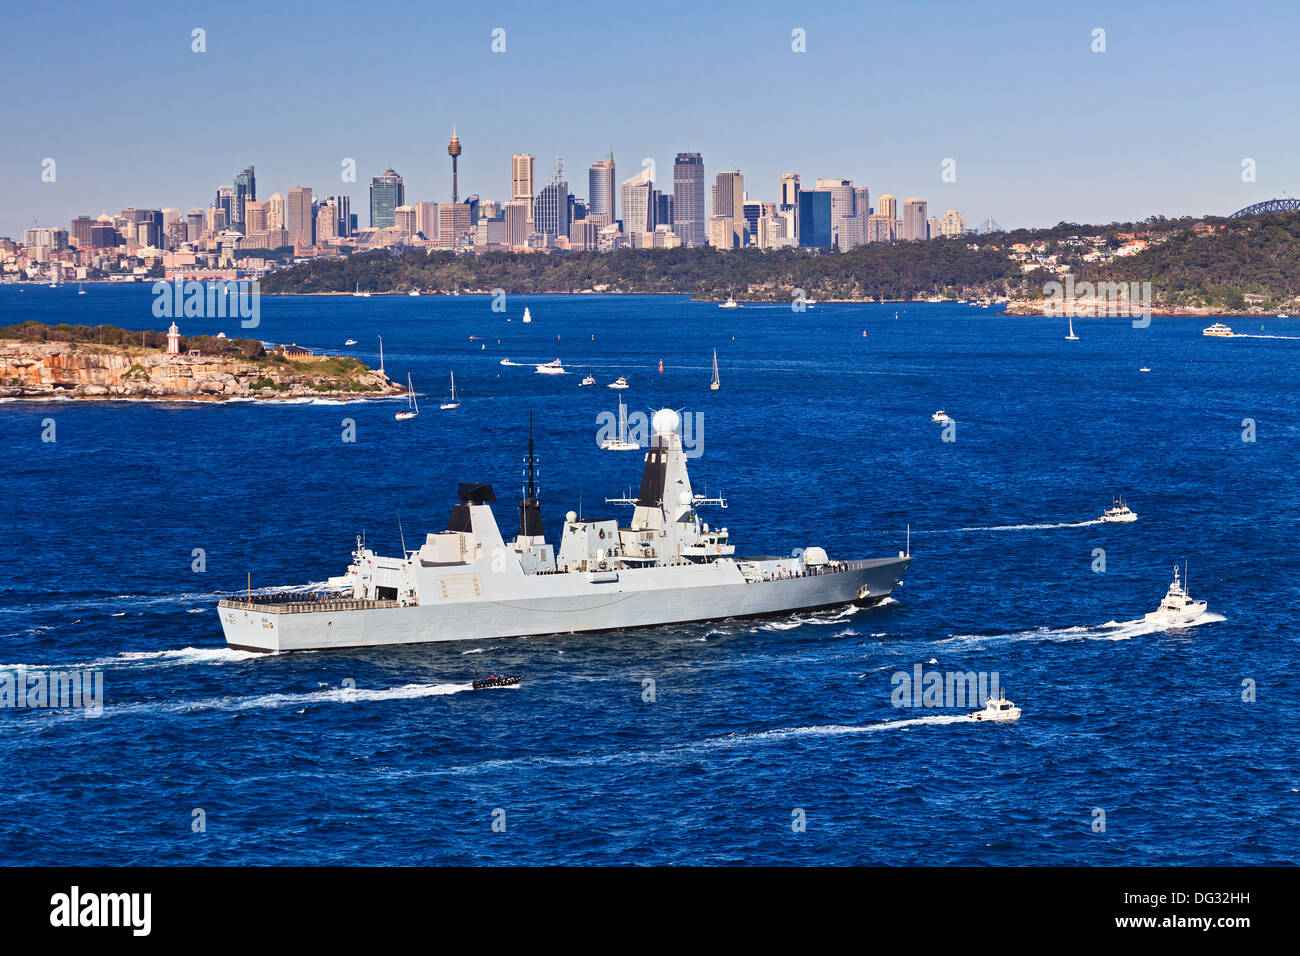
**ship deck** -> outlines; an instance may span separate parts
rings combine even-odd
[[[317,599],[287,599],[279,596],[265,598],[239,599],[232,598],[222,599],[218,602],[218,607],[274,614],[333,612],[344,611],[403,607],[400,602],[393,600]]]

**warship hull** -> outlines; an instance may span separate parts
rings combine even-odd
[[[493,582],[493,575],[458,575],[455,600],[411,605],[375,600],[270,601],[230,599],[221,601],[218,609],[226,640],[232,648],[270,652],[356,648],[534,636],[561,633],[596,633],[735,618],[767,616],[849,605],[872,606],[885,600],[899,583],[911,557],[838,562],[832,567],[815,571],[772,565],[755,578],[753,566],[743,571],[744,561],[724,560],[705,565],[651,567],[587,573],[535,575]]]

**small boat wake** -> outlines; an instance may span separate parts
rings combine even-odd
[[[1075,528],[1096,525],[1104,523],[1101,519],[1093,519],[1079,522],[1059,523],[1041,523],[994,526],[974,526],[951,529],[933,530],[914,530],[911,534],[951,534],[969,532],[992,532]]]
[[[948,636],[941,641],[971,643],[1013,641],[1053,641],[1064,642],[1088,640],[1119,641],[1161,632],[1179,630],[1184,628],[1225,621],[1225,616],[1211,612],[1204,614],[1192,621],[1178,625],[1164,624],[1141,619],[1121,622],[1113,620],[1100,625],[1081,625],[1058,628],[1043,627],[1012,632],[982,635],[969,634]]]
[[[386,688],[363,688],[333,687],[310,692],[280,693],[214,698],[186,701],[144,700],[105,705],[100,718],[132,716],[189,715],[207,712],[243,712],[257,710],[292,708],[299,714],[311,705],[328,704],[346,704],[408,700],[450,695],[473,690],[471,683],[440,683],[436,684],[410,684]],[[35,723],[36,727],[73,720],[88,719],[81,711],[52,710],[36,712],[44,718]]]

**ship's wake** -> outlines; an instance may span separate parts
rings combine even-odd
[[[22,604],[23,595],[14,594],[0,609],[0,615],[47,613],[58,611],[72,611],[85,612],[104,611],[113,617],[122,616],[129,611],[144,611],[171,606],[200,603],[211,605],[214,610],[216,600],[246,594],[244,590],[232,591],[225,590],[202,592],[176,592],[160,594],[122,593],[104,596],[90,594],[78,599],[35,604]],[[302,584],[255,588],[250,592],[255,596],[290,595],[333,592],[326,580]]]
[[[435,684],[409,684],[386,688],[329,687],[315,691],[234,696],[181,701],[141,700],[105,705],[99,718],[136,716],[189,715],[210,712],[236,713],[260,710],[294,709],[300,713],[314,705],[400,701],[451,695],[473,690],[472,683],[439,683]],[[29,713],[37,726],[89,718],[79,710],[52,710]]]
[[[1121,622],[1113,620],[1099,625],[1078,625],[1059,628],[1043,627],[1018,631],[983,635],[973,634],[951,635],[942,641],[970,643],[1012,641],[1035,641],[1040,640],[1065,642],[1087,640],[1119,641],[1161,632],[1174,632],[1200,625],[1225,621],[1226,617],[1220,614],[1208,612],[1190,622],[1179,625],[1149,621],[1144,618]]]
[[[1105,523],[1100,519],[1093,519],[1088,521],[1060,523],[1037,523],[994,526],[973,526],[951,529],[929,530],[915,530],[911,533],[915,535],[934,534],[950,534],[970,532],[994,532],[1057,529],[1085,527]]]

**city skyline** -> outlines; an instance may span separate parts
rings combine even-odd
[[[404,35],[438,35],[440,70],[430,96],[427,57],[391,57],[394,39],[349,31],[349,55],[334,73],[321,70],[310,44],[285,44],[300,27],[292,13],[236,2],[224,22],[168,10],[126,29],[102,10],[83,10],[55,33],[39,29],[33,10],[16,10],[0,49],[11,66],[42,81],[27,85],[0,149],[0,235],[132,206],[191,208],[210,202],[210,187],[253,163],[263,184],[310,185],[320,196],[348,195],[354,209],[368,208],[368,178],[390,167],[402,172],[409,197],[446,201],[446,141],[454,123],[464,145],[459,192],[508,199],[507,158],[520,151],[571,156],[574,186],[589,163],[612,152],[631,170],[650,157],[666,169],[679,151],[701,152],[709,169],[743,169],[753,199],[771,201],[781,174],[796,169],[809,181],[833,175],[900,196],[928,196],[932,209],[961,208],[971,224],[992,216],[1005,227],[1229,213],[1253,202],[1287,194],[1288,163],[1300,147],[1300,135],[1269,119],[1283,107],[1285,31],[1262,32],[1193,5],[1175,23],[1156,11],[1103,3],[1081,13],[1007,4],[996,19],[947,3],[869,12],[834,3],[803,11],[770,4],[746,5],[746,16],[670,3],[657,11],[693,23],[656,51],[656,70],[583,82],[576,71],[536,69],[538,50],[570,42],[581,11],[556,24],[520,4],[485,13],[396,5]],[[133,60],[131,82],[108,94],[91,79],[105,47],[150,54]],[[924,37],[916,69],[901,70],[896,57],[860,55],[915,35]],[[315,31],[348,30],[348,8],[327,2],[312,11]],[[720,51],[709,37],[724,24],[735,41]],[[631,24],[633,13],[607,10],[613,29]],[[356,163],[357,182],[340,181],[346,160]],[[1105,52],[1092,52],[1097,28],[1105,29]],[[204,52],[192,51],[194,29],[203,29]],[[793,52],[795,30],[804,30],[804,53]],[[492,53],[496,29],[503,30],[504,52]],[[1242,163],[1253,160],[1255,181],[1244,181]],[[53,182],[42,180],[47,159],[55,161]],[[1295,17],[1279,5],[1262,18]],[[942,180],[945,160],[953,160],[954,178]]]

